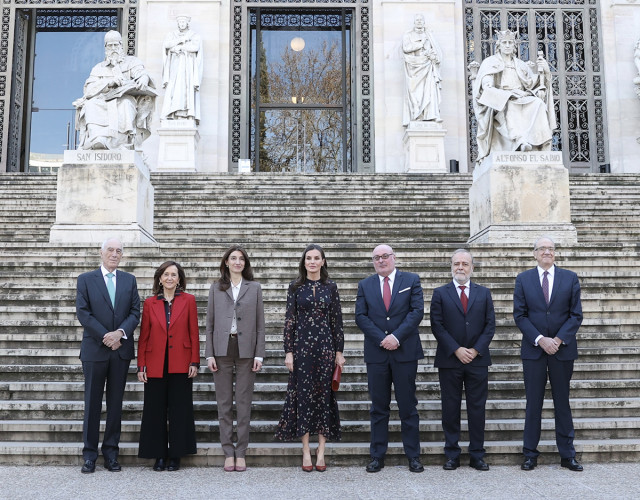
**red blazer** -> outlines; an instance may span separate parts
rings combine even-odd
[[[168,373],[187,373],[191,363],[200,363],[199,331],[196,301],[193,295],[183,292],[174,297],[169,333],[169,348]],[[162,378],[167,341],[167,333],[164,301],[153,295],[145,300],[143,309],[141,329],[138,344],[138,368],[141,369],[146,366],[147,376],[153,378]]]

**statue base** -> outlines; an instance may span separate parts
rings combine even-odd
[[[562,162],[561,152],[495,152],[475,168],[473,183],[469,191],[470,235],[469,244],[501,244],[508,243],[532,245],[539,236],[550,236],[557,244],[570,245],[577,243],[577,231],[571,222],[569,180],[569,174]]]
[[[73,150],[64,152],[64,164],[58,169],[57,182],[56,220],[50,231],[50,243],[100,243],[109,237],[118,237],[123,243],[136,244],[157,244],[153,234],[154,189],[150,182],[149,170],[145,165],[139,153],[129,150]]]
[[[444,138],[447,132],[442,126],[442,124],[434,121],[411,121],[407,127],[403,139],[403,145],[405,153],[405,172],[410,173],[444,173],[448,172],[445,159],[444,144]]]
[[[156,171],[183,172],[195,172],[198,170],[197,159],[197,148],[200,138],[194,119],[177,119],[175,120],[161,120],[160,126],[157,130],[160,140],[158,160]]]

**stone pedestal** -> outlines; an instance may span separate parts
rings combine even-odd
[[[403,145],[405,153],[405,172],[410,173],[444,173],[448,172],[445,159],[444,146],[444,139],[446,132],[441,123],[437,123],[433,121],[411,121],[407,127],[403,139]]]
[[[195,172],[198,170],[197,159],[197,148],[200,137],[194,120],[190,119],[182,120],[161,120],[161,124],[157,131],[159,138],[159,147],[158,162],[156,167],[156,171],[189,172]]]
[[[133,151],[99,151],[64,151],[64,163],[58,171],[57,184],[56,221],[50,232],[50,241],[65,243],[100,243],[109,237],[118,237],[123,243],[146,244],[156,244],[153,234],[154,189],[150,182],[149,171],[139,154]]]
[[[469,243],[488,244],[501,244],[508,243],[532,245],[539,236],[549,236],[558,244],[568,245],[577,243],[577,231],[571,222],[569,180],[568,170],[563,166],[561,152],[495,152],[476,168],[472,186],[469,191],[470,233]]]

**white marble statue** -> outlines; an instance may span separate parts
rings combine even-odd
[[[439,66],[442,59],[441,51],[431,32],[425,28],[425,22],[423,14],[417,14],[414,19],[414,28],[403,35],[402,48],[404,55],[404,62],[406,82],[405,91],[405,99],[403,117],[403,125],[407,126],[410,121],[434,121],[441,122],[440,112],[441,92],[441,78]]]
[[[104,36],[105,52],[105,61],[94,66],[84,86],[84,95],[72,103],[76,108],[76,129],[80,132],[79,149],[85,150],[94,149],[140,149],[140,145],[150,134],[150,125],[155,103],[154,85],[142,62],[137,58],[125,54],[120,33],[110,30]]]
[[[516,57],[516,46],[515,33],[507,30],[498,33],[497,48],[496,54],[483,60],[473,83],[473,105],[477,123],[478,163],[493,151],[516,151],[551,150],[552,132],[556,127],[552,88],[551,73],[547,62],[539,51],[536,63],[526,63]]]
[[[161,114],[163,119],[194,119],[197,125],[200,119],[200,87],[203,71],[203,57],[201,37],[189,29],[190,17],[181,15],[176,18],[178,29],[168,34],[164,40],[163,65],[163,86],[166,90]]]

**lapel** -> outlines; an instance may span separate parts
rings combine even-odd
[[[250,286],[248,281],[244,279],[243,278],[236,303],[240,301],[241,298],[245,295],[248,290]]]
[[[452,280],[445,287],[450,299],[456,306],[460,313],[464,315],[461,301],[456,288],[456,284],[455,286]],[[469,309],[470,304],[469,302],[468,307]],[[471,297],[474,294],[470,294]]]
[[[396,269],[396,274],[393,286],[390,305],[389,310],[393,307],[394,301],[399,291],[404,280],[404,277],[402,272]]]
[[[539,297],[539,301],[544,305],[544,307],[548,309],[549,305],[547,305],[545,300],[540,277],[538,270],[538,266],[533,269],[532,277],[534,280],[533,288],[534,286],[536,293]],[[557,280],[557,269],[556,267],[554,278],[554,288],[557,283],[556,278]],[[553,299],[553,289],[551,290],[552,296],[550,302],[550,304]]]
[[[159,324],[163,326],[162,331],[166,331],[166,318],[164,306],[164,300],[159,300],[156,296],[152,303],[152,310],[153,314],[156,318]]]
[[[96,282],[96,289],[100,291],[106,303],[111,310],[114,310],[114,307],[111,302],[104,277],[102,274],[101,268],[98,268],[94,274],[94,278]],[[117,286],[116,288],[116,302],[117,300]]]
[[[170,328],[174,325],[186,309],[186,301],[184,295],[183,297],[184,292],[182,292],[181,295],[175,297],[174,300],[171,313],[171,317]]]
[[[467,305],[467,314],[469,314],[469,312],[477,296],[478,290],[477,291],[478,286],[470,280],[468,287],[469,285],[469,301]]]
[[[559,287],[562,279],[562,273],[560,269],[554,264],[554,275],[553,286],[551,290],[551,295],[549,305],[546,307],[550,307],[553,302],[558,294]]]
[[[371,278],[370,283],[370,293],[373,297],[373,302],[378,304],[372,304],[372,308],[374,305],[376,310],[381,310],[386,311],[383,300],[381,290],[380,282],[380,278],[378,274],[374,274]],[[393,291],[392,293],[392,303],[393,301]]]

